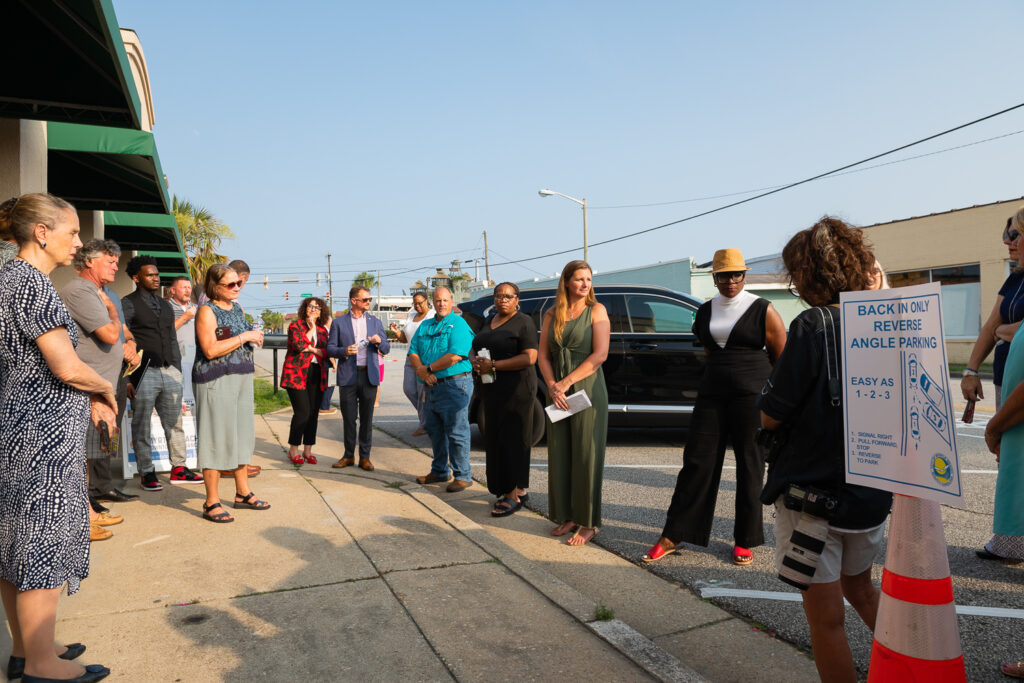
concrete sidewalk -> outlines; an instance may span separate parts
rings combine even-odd
[[[458,680],[596,678],[603,680],[747,680],[781,676],[794,680],[816,680],[814,664],[802,653],[709,603],[594,545],[574,549],[547,535],[552,524],[527,510],[500,520],[488,516],[492,499],[478,483],[458,494],[447,494],[440,486],[420,487],[413,478],[429,470],[428,456],[379,431],[375,433],[374,472],[329,467],[340,454],[340,419],[324,419],[316,448],[321,463],[296,470],[285,458],[283,446],[291,411],[257,417],[256,463],[264,466],[262,475],[251,480],[254,492],[273,504],[269,511],[231,510],[237,521],[219,526],[201,519],[202,486],[169,486],[159,493],[141,492],[142,501],[113,506],[127,521],[112,528],[113,539],[92,544],[92,572],[79,594],[61,601],[57,637],[88,644],[84,662],[109,665],[112,681],[391,680]],[[223,500],[232,500],[233,483],[221,485]]]

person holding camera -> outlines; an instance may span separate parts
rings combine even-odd
[[[860,230],[827,215],[812,227],[795,234],[781,254],[794,289],[810,307],[791,322],[786,345],[759,399],[763,429],[758,439],[769,447],[769,468],[761,502],[776,505],[776,566],[782,580],[801,589],[817,671],[823,681],[858,680],[844,629],[844,596],[873,631],[881,594],[871,581],[871,568],[884,537],[884,524],[892,503],[892,493],[845,483],[840,314],[838,308],[840,292],[867,290],[875,259]]]
[[[707,358],[683,456],[684,465],[679,474],[662,535],[642,558],[643,562],[654,562],[678,550],[683,542],[706,547],[709,543],[727,443],[733,446],[737,470],[736,483],[733,564],[746,565],[753,561],[752,548],[764,544],[762,508],[759,498],[764,477],[764,453],[753,440],[759,424],[758,396],[785,344],[786,332],[781,316],[768,301],[744,290],[747,268],[739,248],[716,250],[712,264],[712,275],[720,295],[703,304],[696,313],[692,329],[703,345]]]

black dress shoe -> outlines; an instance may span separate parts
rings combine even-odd
[[[109,508],[103,506],[94,496],[90,496],[89,500],[90,502],[90,506],[94,512],[98,513],[109,512]]]
[[[94,496],[95,499],[100,501],[119,502],[127,502],[136,500],[140,497],[137,495],[125,493],[115,488],[103,493]]]
[[[75,678],[69,679],[56,679],[44,677],[39,677],[26,674],[22,676],[23,683],[93,683],[107,677],[111,672],[109,668],[101,665],[86,665],[84,674]]]
[[[60,658],[66,660],[74,660],[83,654],[86,650],[86,646],[80,643],[65,644],[66,651],[58,656]]]
[[[7,677],[9,681],[23,676],[25,664],[25,657],[16,657],[11,655],[7,667]],[[73,660],[82,655],[86,651],[86,646],[80,643],[72,643],[65,646],[67,648],[65,652],[59,655],[59,658],[66,660]]]
[[[978,550],[976,550],[976,554],[979,558],[987,560],[1001,560],[1008,559],[993,553],[992,553],[985,548]]]

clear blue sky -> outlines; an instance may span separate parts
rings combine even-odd
[[[481,231],[487,230],[493,263],[577,247],[582,243],[581,209],[564,198],[537,196],[542,186],[588,200],[591,243],[685,217],[746,196],[633,208],[598,207],[673,202],[778,185],[820,173],[1022,102],[1019,53],[1024,6],[1019,2],[710,3],[532,2],[261,2],[113,0],[119,23],[140,34],[153,89],[158,147],[172,191],[214,211],[237,235],[224,252],[249,261],[255,277],[242,298],[247,308],[284,307],[283,294],[313,291],[313,285],[261,287],[262,278],[326,271],[325,252],[332,251],[336,287],[347,288],[354,271],[383,269],[383,293],[397,293],[450,259],[482,257]],[[779,251],[791,234],[828,212],[862,225],[1023,196],[1024,133],[966,148],[817,182],[717,214],[589,251],[596,271],[692,256],[706,262],[718,247],[740,247],[748,257]],[[1024,130],[1022,109],[888,158],[900,159]],[[492,279],[519,280],[556,271],[577,253],[491,269]],[[995,239],[1000,226],[979,226]]]

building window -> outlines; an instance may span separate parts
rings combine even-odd
[[[893,273],[887,273],[892,287],[901,287],[936,282],[941,283],[942,309],[945,336],[976,338],[980,332],[981,322],[980,299],[980,266],[976,264]]]

